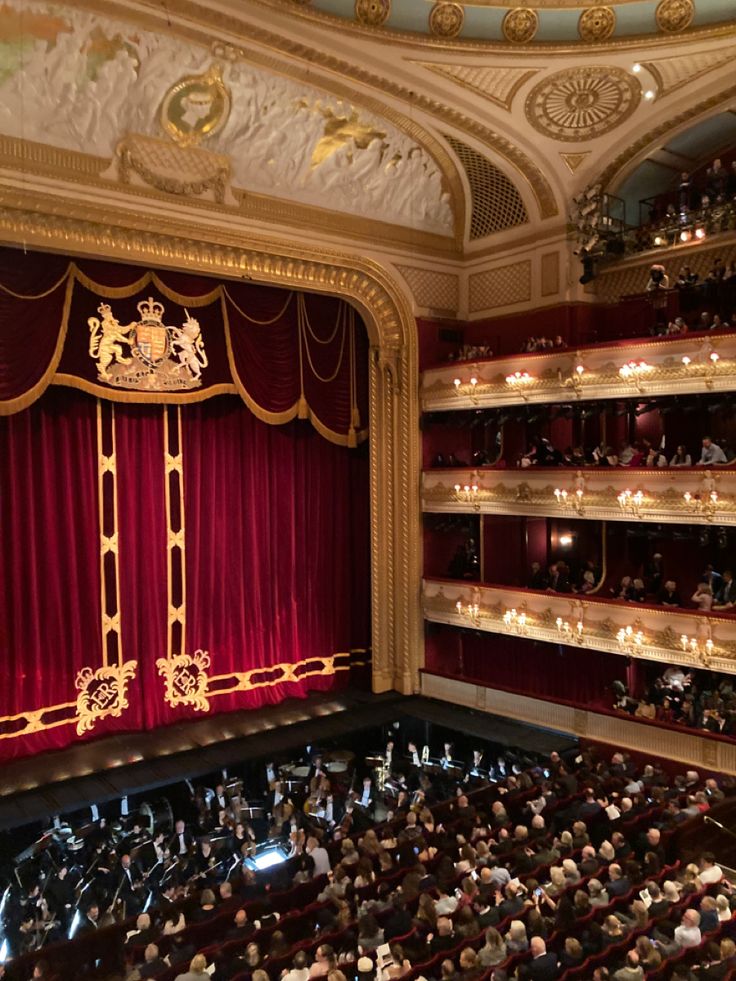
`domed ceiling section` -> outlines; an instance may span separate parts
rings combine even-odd
[[[508,43],[515,45],[568,44],[572,42],[598,44],[655,35],[670,36],[734,22],[734,0],[609,0],[605,4],[578,0],[460,0],[456,2],[441,0],[275,0],[282,5],[290,5],[300,14],[354,29],[380,31],[388,37],[394,34],[432,43],[453,42]]]

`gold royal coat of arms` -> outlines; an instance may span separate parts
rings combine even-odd
[[[208,363],[199,322],[185,310],[186,319],[180,328],[164,324],[164,305],[150,297],[136,305],[141,319],[124,326],[115,318],[109,304],[101,303],[98,308],[99,317],[88,317],[90,332],[89,355],[96,360],[99,380],[121,388],[154,391],[185,390],[201,386],[202,371]]]

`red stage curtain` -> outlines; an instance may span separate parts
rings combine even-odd
[[[81,393],[54,388],[26,411],[0,419],[0,497],[3,534],[0,540],[0,634],[9,681],[0,694],[0,758],[10,758],[114,731],[154,727],[207,712],[249,708],[347,684],[351,650],[369,647],[368,457],[365,447],[349,451],[322,438],[311,426],[297,421],[278,427],[262,423],[233,395],[181,408],[102,403]],[[127,705],[119,715],[100,719],[89,731],[78,733],[75,680],[80,670],[103,665],[100,545],[100,511],[117,517],[120,661],[135,666],[127,685]],[[184,509],[185,635],[183,644],[169,651],[168,616],[170,604],[179,607],[181,580],[166,551],[170,526],[179,528],[178,498],[167,501],[164,435],[167,428],[181,435],[180,445],[171,445],[169,459],[180,454]],[[207,704],[169,704],[159,662],[170,654],[192,654],[199,649],[209,653]],[[117,508],[112,508],[111,484],[99,495],[98,453],[111,454],[113,432]],[[110,616],[117,611],[114,569],[106,557],[105,578]],[[34,721],[34,711],[59,706]],[[110,663],[116,662],[116,646],[108,649]]]

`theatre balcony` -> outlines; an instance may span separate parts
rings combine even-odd
[[[423,371],[421,387],[422,408],[425,412],[499,407],[508,405],[553,403],[570,400],[616,399],[646,396],[731,391],[736,385],[736,333],[725,330],[721,332],[697,333],[662,339],[635,339],[603,344],[556,349],[543,353],[520,354],[475,361],[458,361]]]
[[[563,467],[557,468],[496,469],[479,467],[457,469],[445,468],[424,471],[422,479],[422,507],[425,512],[542,516],[613,521],[644,521],[728,525],[736,525],[736,469],[694,467],[696,468],[633,469],[622,467],[572,469]]]
[[[736,617],[643,604],[633,604],[578,595],[426,578],[423,582],[423,610],[426,621],[463,628],[626,656],[631,658],[704,668],[726,673],[736,673]]]

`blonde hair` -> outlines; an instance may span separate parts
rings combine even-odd
[[[524,922],[520,920],[512,920],[509,927],[508,936],[512,939],[518,941],[523,939],[527,939],[526,927]]]
[[[207,966],[207,962],[205,956],[199,952],[192,959],[190,963],[190,971],[194,973],[205,973]]]

